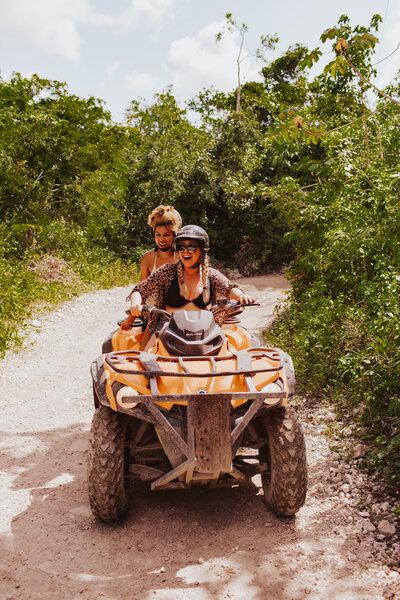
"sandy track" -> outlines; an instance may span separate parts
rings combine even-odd
[[[294,518],[278,519],[266,509],[261,490],[216,490],[148,493],[139,490],[131,500],[131,509],[126,520],[117,525],[104,525],[93,518],[88,505],[86,475],[86,453],[89,427],[93,411],[89,365],[98,354],[103,340],[123,315],[126,288],[117,288],[84,295],[44,318],[34,345],[17,354],[12,354],[0,363],[0,449],[1,453],[0,492],[0,599],[33,600],[83,599],[90,600],[148,600],[152,598],[167,600],[300,600],[304,598],[334,600],[398,598],[399,574],[382,563],[386,541],[377,539],[369,518],[357,506],[357,485],[367,486],[365,477],[339,463],[319,419],[324,419],[324,412],[314,413],[306,407],[299,407],[307,438],[310,473],[309,495],[306,504]],[[272,315],[273,307],[287,285],[284,279],[277,275],[240,281],[261,301],[262,307],[247,310],[244,321],[251,330],[259,332]],[[350,480],[350,490],[340,488]]]

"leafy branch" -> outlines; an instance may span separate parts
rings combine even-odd
[[[307,130],[304,126],[305,122],[303,118],[297,115],[294,119],[294,124],[298,129],[302,129],[303,132],[311,136],[322,137],[327,136],[337,131],[348,127],[361,120],[366,119],[372,116],[388,107],[390,103],[389,102],[384,105],[368,113],[356,118],[351,121],[337,127],[333,128],[328,131],[324,132],[320,131],[311,131]]]
[[[361,81],[370,86],[380,95],[384,97],[394,104],[400,105],[400,101],[394,99],[374,85],[369,78],[365,76],[349,57],[349,50],[354,49],[358,47],[364,49],[374,49],[378,41],[377,37],[367,32],[361,34],[352,39],[350,45],[342,35],[347,33],[347,27],[342,28],[334,27],[325,31],[320,38],[323,43],[328,40],[337,40],[335,46],[336,58],[325,67],[324,73],[330,73],[332,77],[336,77],[338,72],[344,76],[348,67],[358,76]],[[306,67],[311,68],[314,63],[318,62],[322,55],[321,49],[316,48],[305,57],[302,64],[303,69]],[[375,15],[375,22],[373,18],[373,23],[377,22],[378,15]],[[392,53],[392,54],[398,49],[399,45]]]
[[[381,95],[387,99],[392,103],[400,105],[400,101],[397,100],[391,97],[387,94],[378,88],[360,72],[350,60],[347,55],[346,50],[346,46],[342,43],[346,40],[339,39],[336,46],[341,55],[350,67],[358,76],[363,82],[369,85],[377,91]]]

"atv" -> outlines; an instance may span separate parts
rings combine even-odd
[[[196,486],[225,486],[254,485],[251,478],[260,473],[266,503],[278,516],[294,515],[305,502],[307,483],[307,468],[304,436],[295,412],[286,402],[294,393],[294,371],[291,357],[278,348],[263,348],[239,323],[243,306],[234,301],[223,300],[209,310],[191,311],[179,310],[172,314],[156,308],[143,307],[142,318],[129,317],[103,344],[102,355],[91,364],[95,411],[92,422],[88,456],[88,481],[90,505],[95,516],[104,521],[121,519],[128,510],[129,494],[139,480],[149,482],[152,490],[188,488]],[[152,314],[159,314],[165,321],[150,351],[140,351],[140,343],[144,334],[144,320]],[[215,324],[214,315],[224,310],[224,322],[222,326]]]

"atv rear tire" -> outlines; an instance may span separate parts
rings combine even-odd
[[[126,431],[126,417],[104,406],[100,406],[94,414],[91,429],[91,434],[88,452],[88,476],[89,498],[91,509],[95,516],[104,521],[113,521],[122,518],[126,513],[128,506],[128,496],[126,475],[128,470],[126,463],[125,445]]]
[[[259,451],[260,462],[268,464],[268,469],[260,474],[266,502],[273,511],[280,516],[290,516],[296,513],[305,502],[307,487],[307,466],[305,442],[303,433],[296,413],[292,407],[271,409],[263,418],[263,423],[268,441]]]

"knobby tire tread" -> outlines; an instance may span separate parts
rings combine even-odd
[[[280,516],[290,516],[296,513],[305,502],[307,489],[307,462],[304,435],[295,410],[291,407],[273,409],[264,419],[264,423],[267,433],[269,449],[270,475],[262,474],[262,483],[266,502],[275,513]]]
[[[104,521],[112,521],[120,519],[125,515],[128,507],[128,495],[125,477],[125,453],[126,419],[121,415],[104,406],[100,406],[94,414],[91,429],[91,434],[88,452],[88,476],[89,498],[93,514]]]

